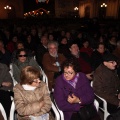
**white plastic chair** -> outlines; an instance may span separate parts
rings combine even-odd
[[[108,119],[107,118],[110,114],[107,109],[107,104],[106,100],[99,96],[95,94],[96,97],[100,99],[103,103],[103,107],[98,106],[100,107],[99,108],[104,114],[104,120]]]
[[[95,108],[96,106],[97,113],[99,109],[99,103],[95,98],[94,103]]]
[[[61,120],[60,117],[60,115],[56,107],[52,101],[52,109],[55,115],[55,120]]]
[[[6,112],[5,111],[2,104],[0,102],[0,110],[2,115],[4,119],[5,120],[7,120]]]
[[[59,109],[54,99],[54,103],[56,107],[58,112],[59,112],[60,116],[61,119],[59,120],[64,120],[64,116],[63,112]]]
[[[94,93],[96,97],[102,101],[103,103],[103,107],[98,106],[100,107],[99,108],[104,114],[104,120],[108,119],[107,118],[110,114],[107,109],[107,101],[105,99]],[[93,87],[93,81],[91,81],[91,87]]]
[[[10,112],[10,118],[9,116],[10,120],[14,120],[15,110],[15,105],[13,100],[12,102]]]

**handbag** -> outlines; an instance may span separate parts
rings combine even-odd
[[[88,104],[90,105],[86,105],[81,108],[80,109],[78,112],[80,119],[81,120],[89,120],[93,118],[94,118],[97,113],[97,111],[94,106],[93,104]]]

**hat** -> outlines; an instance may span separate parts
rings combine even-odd
[[[117,57],[114,55],[110,53],[103,55],[103,61],[109,62],[107,61],[117,61]]]

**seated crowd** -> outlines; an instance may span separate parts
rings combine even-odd
[[[3,31],[4,37],[0,36],[0,102],[3,105],[8,119],[9,117],[10,109],[12,100],[11,99],[11,95],[14,100],[16,109],[18,115],[18,119],[23,120],[27,120],[31,119],[35,117],[38,118],[43,116],[46,120],[51,118],[51,112],[50,112],[52,103],[51,102],[53,98],[54,98],[59,109],[63,111],[64,117],[65,120],[78,120],[80,119],[77,113],[83,107],[91,104],[95,109],[94,102],[95,97],[94,93],[98,95],[106,100],[108,104],[108,110],[110,114],[117,112],[120,105],[120,93],[119,95],[120,87],[120,44],[119,35],[113,30],[110,35],[109,31],[103,34],[91,33],[90,35],[89,30],[86,36],[85,33],[81,31],[77,31],[73,33],[67,30],[61,30],[57,32],[55,28],[50,30],[46,27],[43,29],[38,26],[33,26],[29,28],[29,30],[26,29],[22,31],[22,27],[18,26],[16,30],[14,34],[9,31],[9,38]],[[42,72],[43,70],[48,79],[48,87],[42,80]],[[100,118],[97,112],[88,120],[99,120]],[[17,81],[17,85],[13,86],[13,78]],[[93,82],[93,88],[89,85],[92,80]],[[50,92],[53,92],[52,96],[50,99]],[[16,32],[18,27],[20,31]],[[13,72],[10,75],[9,71]],[[8,37],[5,41],[4,39]]]

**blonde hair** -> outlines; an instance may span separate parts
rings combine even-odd
[[[32,84],[33,80],[41,77],[42,76],[39,70],[34,67],[30,66],[26,66],[28,67],[24,67],[21,72],[20,76],[21,82],[20,81],[21,86],[23,84]]]

